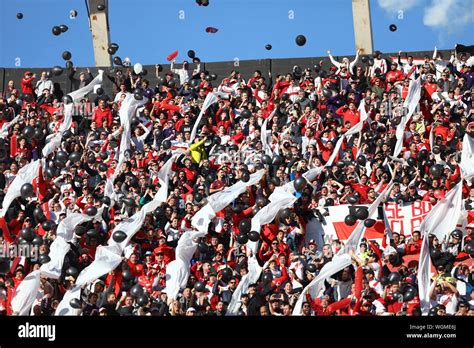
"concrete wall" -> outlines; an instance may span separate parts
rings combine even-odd
[[[308,58],[274,59],[239,61],[238,66],[233,61],[229,62],[201,63],[203,69],[218,75],[217,83],[225,77],[229,75],[232,70],[236,70],[240,72],[245,79],[247,79],[252,76],[255,70],[260,70],[266,78],[271,67],[273,77],[279,74],[284,74],[292,70],[295,65],[299,65],[303,70],[306,68],[313,68],[315,64],[323,60],[323,69],[328,70],[331,64],[327,57],[310,57]],[[52,67],[47,68],[0,68],[0,91],[3,91],[9,80],[14,80],[17,88],[21,86],[20,81],[25,71],[31,71],[36,73],[38,78],[42,71],[49,71]],[[71,92],[71,83],[67,77],[66,68],[60,76],[53,76],[53,81],[58,84],[62,91],[66,93]],[[149,73],[144,77],[149,80],[151,86],[156,86],[155,65],[146,65],[145,67]],[[432,56],[433,51],[422,51],[418,52],[410,52],[415,58],[427,55]],[[103,86],[107,94],[111,95],[111,82],[105,77]],[[162,75],[170,70],[170,64],[163,64],[163,70]],[[441,51],[445,59],[449,57],[449,50]],[[91,72],[95,76],[99,68],[91,67]],[[386,53],[383,57],[396,56],[398,53]],[[78,77],[80,71],[85,71],[86,68],[78,68],[76,75]],[[111,68],[102,68],[106,73],[110,73]],[[334,59],[341,61],[343,57],[341,56]],[[191,68],[195,68],[195,64],[190,64]],[[354,56],[347,56],[352,60]],[[182,65],[177,64],[178,68]],[[117,67],[123,70],[123,67]]]

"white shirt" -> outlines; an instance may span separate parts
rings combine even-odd
[[[189,81],[192,76],[198,74],[200,71],[200,64],[198,64],[196,69],[193,70],[189,69],[182,69],[184,68],[179,69],[175,69],[174,66],[174,62],[172,62],[171,65],[171,71],[174,73],[179,75],[180,79],[180,84],[183,85],[184,83]]]

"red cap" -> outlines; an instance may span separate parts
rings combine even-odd
[[[170,61],[171,61],[177,57],[178,53],[178,51],[176,51],[171,54],[167,56],[167,60]]]
[[[26,71],[24,74],[24,76],[28,75],[32,75],[33,74],[29,71]]]

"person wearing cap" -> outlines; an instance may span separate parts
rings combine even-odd
[[[34,91],[33,86],[33,82],[36,78],[36,74],[31,73],[30,71],[26,71],[24,74],[23,78],[21,80],[21,86],[22,94],[27,95],[33,95]]]

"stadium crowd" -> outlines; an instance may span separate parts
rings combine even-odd
[[[427,200],[435,206],[461,179],[459,164],[463,136],[474,133],[472,61],[466,53],[453,52],[450,58],[437,53],[420,61],[401,53],[393,61],[381,53],[336,61],[328,50],[331,62],[309,67],[296,66],[284,76],[258,71],[246,81],[237,70],[219,81],[212,71],[203,71],[200,65],[174,64],[169,72],[156,65],[157,86],[151,86],[149,81],[128,66],[104,74],[113,84],[113,90],[97,89],[83,98],[92,105],[90,114],[76,115],[72,126],[63,134],[60,149],[49,155],[33,185],[34,194],[13,200],[0,222],[3,253],[0,259],[0,310],[3,315],[16,315],[11,306],[17,288],[28,274],[50,260],[47,256],[59,223],[72,212],[86,213],[90,207],[105,208],[102,221],[91,221],[77,225],[59,280],[42,276],[38,293],[30,312],[33,316],[53,316],[65,292],[72,288],[80,272],[94,261],[96,248],[107,243],[115,226],[140,210],[143,205],[152,200],[159,187],[158,172],[176,148],[185,151],[173,165],[167,201],[149,215],[131,241],[132,251],[124,256],[122,263],[112,272],[83,287],[79,305],[81,315],[224,316],[242,277],[249,272],[247,243],[254,238],[248,221],[265,205],[274,189],[302,176],[307,170],[327,164],[338,139],[361,120],[359,105],[364,100],[368,117],[361,132],[345,139],[335,161],[298,193],[294,207],[282,210],[274,221],[263,226],[259,237],[257,259],[264,272],[239,298],[237,316],[290,316],[303,289],[344,245],[344,240],[325,240],[323,246],[306,237],[306,226],[311,219],[326,220],[328,206],[347,204],[371,204],[393,178],[395,183],[385,201],[406,204]],[[364,238],[358,250],[351,253],[353,264],[326,279],[323,289],[315,296],[305,293],[301,316],[382,315],[421,315],[417,278],[418,263],[406,262],[406,256],[419,254],[423,238],[418,231],[410,231],[405,235],[387,228],[378,241]],[[54,77],[46,71],[39,76],[26,72],[20,81],[9,81],[0,98],[0,121],[2,125],[19,116],[0,138],[0,184],[2,200],[23,165],[42,157],[42,149],[59,130],[64,117],[62,99],[54,88]],[[430,236],[430,253],[433,266],[430,315],[474,315],[474,223],[467,220],[444,240]],[[205,205],[210,195],[222,191],[261,168],[266,175],[214,218],[206,237],[201,238],[190,264],[189,280],[176,299],[169,299],[166,290],[167,265],[175,259],[175,251],[183,232],[192,229],[191,217]],[[130,94],[148,100],[133,116],[131,146],[121,172],[114,181],[114,190],[120,199],[113,203],[104,194],[106,181],[116,170],[122,128],[119,113],[123,101]],[[398,158],[391,157],[396,143],[396,129],[407,109],[403,107],[411,82],[420,77],[422,86],[420,103],[403,134],[403,149]],[[222,91],[217,102],[208,108],[198,127],[196,139],[192,140],[192,129],[208,93]],[[68,75],[76,89],[85,86],[95,77],[88,71],[69,70]],[[463,206],[466,211],[474,209],[474,181],[463,182]],[[11,256],[5,251],[21,245],[31,246],[29,257]],[[261,132],[267,132],[272,156],[266,155]],[[261,128],[266,119],[267,131]],[[38,250],[40,257],[30,256]]]

